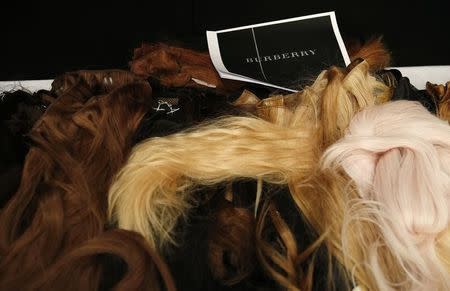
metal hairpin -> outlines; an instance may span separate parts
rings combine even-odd
[[[154,108],[153,109],[157,111],[166,111],[166,109],[161,107],[164,105],[165,105],[169,108],[170,112],[169,110],[166,114],[172,114],[177,111],[181,109],[179,108],[175,108],[169,103],[165,101],[159,100],[158,101],[158,107]]]

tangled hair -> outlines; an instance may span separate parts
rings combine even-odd
[[[302,101],[291,116],[290,126],[309,124],[314,127],[319,135],[316,144],[318,151],[313,158],[315,162],[312,164],[318,165],[321,151],[340,138],[344,133],[353,116],[363,108],[375,104],[386,102],[390,97],[390,90],[368,73],[369,67],[367,63],[356,61],[345,70],[334,68],[322,73],[311,87],[306,88],[302,93]],[[348,180],[329,172],[316,167],[311,170],[311,176],[306,180],[293,179],[289,184],[292,197],[307,221],[316,231],[318,240],[322,239],[330,254],[336,257],[341,264],[346,267],[348,273],[355,277],[356,281],[364,286],[374,286],[369,274],[359,267],[355,268],[357,259],[365,257],[363,253],[358,253],[351,257],[349,263],[342,251],[342,226],[344,222],[343,212],[350,211],[347,198],[343,193],[349,192],[347,188]],[[308,287],[297,281],[292,281],[285,272],[273,267],[269,272],[276,281],[287,288],[294,288],[293,283],[298,288]],[[377,235],[376,229],[362,222],[355,230],[355,234],[362,232],[365,237],[373,237]],[[298,261],[293,261],[298,265],[309,256],[302,256],[300,252]],[[289,269],[288,265],[295,266],[288,256],[284,267]],[[334,270],[345,277],[345,271],[338,267]],[[357,242],[349,238],[350,244],[354,247]],[[305,248],[305,252],[311,254],[314,249]],[[270,258],[270,247],[264,256]],[[303,274],[308,274],[308,267],[304,267]],[[296,278],[303,277],[299,269]],[[330,277],[330,271],[328,281],[336,281]],[[337,283],[336,287],[330,286],[326,288],[339,288]],[[318,247],[319,243],[315,245],[311,245]]]
[[[117,175],[109,193],[109,218],[122,228],[136,231],[144,235],[152,245],[162,251],[171,243],[176,243],[174,227],[178,219],[186,216],[196,187],[225,183],[242,178],[260,179],[269,183],[282,184],[289,183],[293,199],[309,223],[317,230],[318,238],[322,239],[331,253],[344,265],[340,244],[341,218],[333,220],[334,215],[344,209],[345,203],[341,193],[345,192],[345,181],[334,182],[334,176],[319,172],[318,164],[322,150],[340,138],[354,115],[366,106],[385,102],[390,97],[388,88],[369,74],[369,64],[365,61],[357,61],[346,69],[332,68],[321,73],[313,84],[302,92],[288,96],[277,96],[269,100],[259,101],[251,95],[241,99],[238,105],[251,106],[267,121],[252,117],[224,117],[182,132],[161,138],[150,138],[135,147],[126,165]],[[304,281],[297,279],[292,283],[292,277],[302,278],[306,273],[295,270],[286,281],[286,272],[269,273],[281,286],[290,287],[282,282],[289,282],[300,288]],[[298,264],[306,259],[301,251],[298,256],[288,256],[286,260],[291,264]],[[321,204],[321,211],[317,212],[310,203]],[[358,281],[365,282],[361,272],[357,274]],[[288,228],[276,228],[285,234]],[[318,196],[323,197],[325,201],[322,205]],[[308,191],[318,195],[307,195]],[[132,214],[128,209],[135,209]],[[311,185],[318,186],[309,189]],[[288,243],[293,244],[288,237]],[[321,224],[325,221],[330,224]]]
[[[433,84],[429,82],[427,82],[426,87],[427,92],[437,100],[438,106],[437,114],[441,119],[446,120],[450,122],[450,82],[447,82],[445,86],[441,85]]]
[[[449,236],[450,154],[450,128],[447,122],[440,120],[431,114],[419,103],[407,101],[397,101],[364,109],[354,117],[344,138],[333,145],[324,153],[323,159],[324,167],[341,166],[347,175],[355,182],[360,198],[360,203],[365,205],[358,213],[353,213],[361,219],[370,221],[382,235],[359,246],[366,252],[365,263],[370,267],[379,290],[450,290],[450,270],[448,264],[450,249],[449,244],[437,246],[440,240],[447,241],[440,236]],[[397,280],[392,280],[392,259],[397,273]],[[385,253],[391,253],[391,260],[385,260],[390,257]],[[344,228],[343,237],[347,235]]]
[[[301,130],[297,129],[281,127],[260,119],[248,117],[224,117],[183,132],[162,138],[149,139],[134,147],[128,162],[119,173],[109,191],[109,214],[112,221],[117,223],[120,228],[134,230],[146,236],[152,246],[162,249],[168,243],[175,242],[172,231],[178,218],[186,214],[189,207],[190,193],[195,185],[211,185],[239,178],[260,178],[275,183],[287,183],[289,177],[303,176],[312,166],[311,156],[314,150],[312,132],[306,128]],[[129,208],[136,211],[130,213]]]
[[[45,289],[47,283],[39,281],[39,278],[67,278],[68,274],[74,278],[83,278],[79,286],[99,286],[101,267],[97,264],[87,265],[92,259],[81,259],[85,267],[65,268],[67,262],[87,254],[94,256],[93,250],[99,247],[101,239],[92,241],[92,248],[88,241],[93,240],[104,231],[106,222],[107,190],[113,176],[125,160],[131,145],[131,138],[140,121],[151,103],[151,89],[146,81],[138,81],[125,84],[131,74],[124,72],[107,84],[103,80],[104,72],[93,72],[91,77],[88,72],[81,72],[76,82],[71,79],[77,73],[71,74],[67,82],[63,79],[56,79],[65,84],[74,84],[59,91],[60,96],[51,104],[43,116],[34,126],[29,135],[32,145],[26,158],[19,188],[0,214],[0,290],[15,290],[32,289],[35,283]],[[112,247],[107,234],[104,246],[106,252]],[[128,262],[143,265],[141,261],[131,262],[135,256],[130,255]],[[61,269],[52,265],[61,260]],[[111,84],[124,84],[107,90]],[[82,247],[87,241],[86,250]],[[99,84],[91,80],[100,80]],[[116,249],[113,253],[120,254]],[[69,255],[66,261],[64,255]]]
[[[215,88],[216,92],[229,93],[234,92],[244,85],[241,82],[221,79],[214,67],[208,53],[203,53],[188,49],[168,45],[161,43],[155,44],[144,44],[140,47],[135,49],[133,59],[129,63],[131,72],[146,78],[151,77],[159,80],[164,86],[171,87],[188,87],[201,88],[210,87]]]
[[[313,122],[312,126],[319,132],[320,138],[318,145],[321,151],[341,137],[350,122],[351,118],[361,109],[371,105],[383,103],[389,100],[391,92],[387,86],[380,82],[373,76],[369,73],[370,65],[365,61],[358,59],[352,63],[345,69],[334,67],[322,72],[311,87],[305,88],[300,97],[302,101],[295,110],[290,122],[290,126],[297,126],[301,124]]]

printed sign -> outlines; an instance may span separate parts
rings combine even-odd
[[[350,61],[339,31],[334,11],[318,14],[259,24],[216,31],[207,31],[207,37],[209,50],[212,61],[220,76],[224,78],[256,83],[294,92],[300,89],[303,84],[311,82],[323,70],[333,65],[345,67]]]

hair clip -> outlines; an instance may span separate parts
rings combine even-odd
[[[169,111],[165,113],[168,114],[172,114],[177,111],[181,109],[179,108],[173,108],[171,104],[165,101],[159,100],[158,101],[158,107],[154,108],[152,108],[156,111],[166,111],[167,109],[163,107],[164,105],[167,106]]]

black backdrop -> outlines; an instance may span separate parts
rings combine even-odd
[[[42,79],[51,78],[65,71],[81,69],[126,68],[134,47],[139,46],[141,42],[163,41],[203,50],[207,50],[205,29],[215,30],[335,10],[338,22],[343,38],[366,38],[372,35],[383,35],[386,43],[393,55],[393,65],[400,66],[429,65],[450,65],[449,11],[441,6],[447,1],[407,1],[403,6],[394,3],[403,2],[394,0],[358,1],[299,0],[285,1],[281,0],[221,1],[182,0],[178,1],[131,0],[119,1],[110,0],[109,2],[91,1],[53,1],[49,4],[39,0],[28,3],[1,4],[0,73],[0,80]]]

